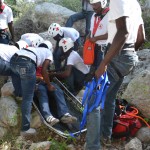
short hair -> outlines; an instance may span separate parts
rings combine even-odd
[[[44,43],[41,43],[41,45],[40,43],[38,47],[42,47],[47,48],[49,47]]]

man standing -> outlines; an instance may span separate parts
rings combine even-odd
[[[95,76],[98,78],[107,70],[110,83],[110,87],[108,89],[106,96],[105,104],[104,109],[101,114],[101,140],[106,146],[110,146],[111,144],[111,139],[113,123],[113,120],[115,108],[115,101],[116,95],[121,84],[125,76],[131,71],[138,61],[138,56],[136,55],[135,48],[135,44],[137,41],[137,36],[139,28],[143,22],[142,18],[141,17],[141,9],[137,0],[111,0],[110,3],[110,10],[108,18],[109,23],[108,24],[108,50],[105,56],[95,73]],[[140,46],[139,44],[138,47]]]
[[[90,0],[90,2],[95,12],[92,17],[91,20],[90,35],[89,40],[94,43],[95,43],[94,56],[94,63],[91,67],[90,73],[88,75],[86,79],[88,80],[92,78],[94,75],[94,73],[97,68],[102,60],[104,56],[104,52],[103,51],[106,46],[106,42],[108,35],[107,33],[108,15],[109,8],[106,7],[107,3],[107,0]],[[100,107],[99,107],[95,109],[87,115],[87,126],[86,143],[86,150],[98,150],[100,145]]]
[[[93,8],[94,12],[95,12],[92,16],[91,21],[90,32],[89,37],[87,37],[91,42],[95,43],[94,56],[94,62],[92,66],[91,67],[89,75],[87,76],[87,80],[94,76],[94,71],[96,70],[104,56],[104,53],[103,53],[106,47],[106,41],[108,36],[107,29],[108,20],[108,16],[107,11],[108,13],[109,9],[107,6],[106,8],[107,0],[91,0],[90,3]]]
[[[10,41],[13,42],[14,42],[14,35],[13,20],[13,14],[11,8],[9,7],[5,4],[4,5],[4,0],[0,0],[0,43],[7,44],[9,44]],[[11,40],[9,38],[9,31],[11,34]]]
[[[82,11],[75,14],[71,15],[67,21],[65,26],[68,27],[72,27],[74,22],[78,21],[79,20],[84,19],[86,20],[86,24],[85,35],[86,37],[90,31],[90,25],[91,17],[93,13],[93,10],[89,2],[89,0],[81,0],[82,2]]]

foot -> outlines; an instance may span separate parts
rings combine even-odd
[[[26,131],[21,131],[20,135],[23,136],[33,136],[37,134],[35,133],[37,133],[35,129],[31,128]]]
[[[50,116],[46,118],[46,121],[52,126],[58,123],[60,121],[58,119],[52,116]]]
[[[77,118],[73,116],[68,113],[67,113],[61,117],[60,121],[63,123],[70,124],[68,123],[73,123],[77,122]]]
[[[106,138],[102,137],[101,140],[101,141],[105,146],[110,147],[111,145],[111,139],[110,138]]]

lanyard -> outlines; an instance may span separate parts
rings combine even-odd
[[[93,34],[93,38],[96,32],[100,22],[105,15],[109,10],[108,6],[104,11],[103,9],[102,16],[101,17],[97,16],[95,16],[94,23]]]
[[[93,38],[96,32],[98,27],[101,20],[98,16],[96,16],[94,22],[93,34]]]

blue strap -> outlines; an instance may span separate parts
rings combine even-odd
[[[107,91],[106,86],[106,85],[108,82],[108,77],[106,72],[100,79],[97,86],[96,95],[95,101],[94,101],[92,106],[90,107],[88,112],[90,112],[88,113],[92,112],[92,110],[96,108],[101,104],[103,103],[104,104],[106,92]],[[100,86],[100,88],[97,88],[98,87]]]
[[[82,120],[80,124],[80,130],[82,130],[83,129],[85,124],[86,124],[86,117],[88,113],[92,112],[92,110],[96,108],[101,104],[101,107],[103,110],[104,106],[106,95],[107,90],[109,86],[108,75],[107,77],[107,72],[105,72],[104,75],[101,76],[97,82],[95,77],[94,79],[93,77],[92,81],[87,83],[83,97],[82,102],[82,104],[84,107]],[[101,88],[98,88],[99,87]]]

